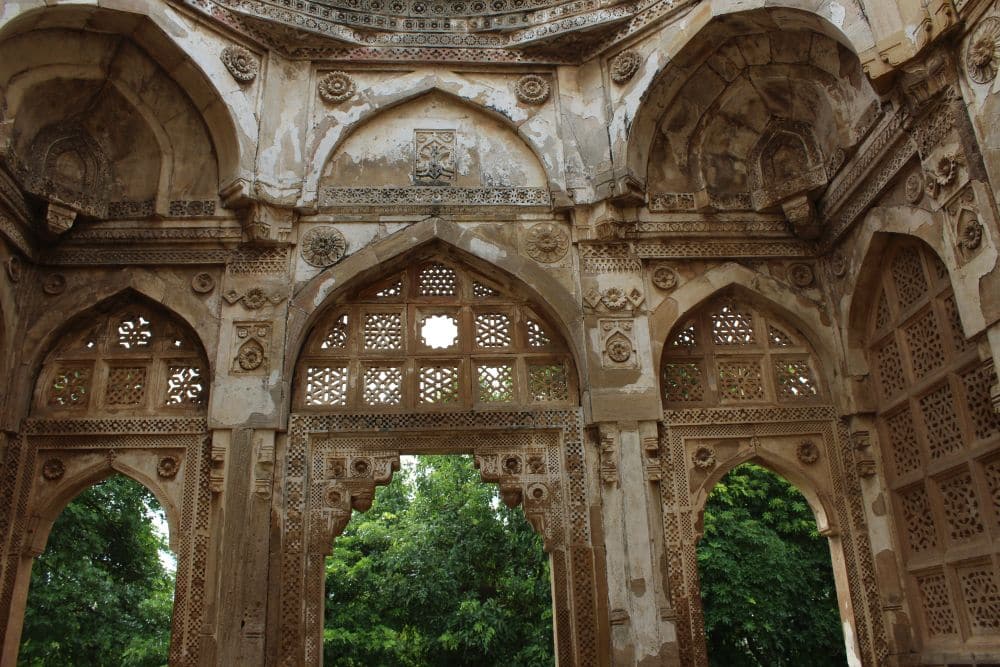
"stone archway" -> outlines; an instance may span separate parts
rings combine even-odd
[[[707,666],[707,658],[697,571],[698,519],[709,489],[731,468],[750,459],[762,460],[792,480],[823,510],[817,517],[831,539],[843,621],[851,627],[847,652],[861,662],[878,664],[887,652],[867,527],[859,492],[859,475],[867,475],[872,466],[867,434],[850,433],[833,406],[824,375],[812,346],[797,328],[765,306],[752,305],[730,290],[714,297],[680,319],[668,337],[661,363],[661,383],[665,410],[659,440],[645,446],[647,477],[658,482],[666,563],[666,587],[670,593],[670,616],[676,620],[682,663]]]
[[[446,253],[425,251],[421,256],[404,258],[361,287],[346,288],[312,327],[298,360],[288,436],[276,459],[278,493],[273,509],[281,528],[282,548],[271,569],[281,572],[277,603],[281,641],[270,649],[275,662],[314,665],[322,660],[324,559],[354,511],[369,509],[376,485],[388,484],[402,454],[473,454],[485,482],[498,483],[503,501],[511,506],[523,505],[526,516],[542,537],[551,559],[556,649],[560,665],[607,665],[607,637],[601,632],[606,587],[600,582],[601,558],[595,546],[586,472],[586,458],[573,359],[561,333],[511,280],[472,269]],[[456,334],[450,344],[435,349],[422,337],[421,328],[429,318],[449,318]]]

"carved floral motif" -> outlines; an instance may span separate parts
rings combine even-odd
[[[514,87],[516,96],[522,103],[534,105],[538,105],[543,103],[549,98],[551,90],[551,86],[545,78],[537,75],[530,74],[524,76],[517,80]]]
[[[920,202],[924,193],[925,185],[924,179],[922,173],[916,172],[907,177],[904,188],[904,195],[907,202],[914,205]]]
[[[816,462],[819,457],[819,449],[815,443],[809,440],[806,440],[799,443],[796,448],[796,455],[799,461],[806,465],[810,465]]]
[[[677,285],[678,280],[677,275],[673,268],[668,265],[662,264],[654,268],[652,274],[651,279],[654,285],[660,289],[666,291],[674,289]]]
[[[796,286],[802,288],[811,286],[814,282],[814,272],[810,265],[803,263],[796,263],[788,266],[788,276],[791,283]]]
[[[716,464],[716,453],[713,447],[707,446],[699,446],[694,452],[692,456],[692,461],[695,466],[700,469],[705,470],[711,469]]]
[[[969,77],[976,83],[985,84],[995,79],[1000,61],[1000,18],[990,17],[982,21],[972,34],[966,53],[966,65]]]
[[[959,165],[964,161],[961,155],[955,154],[948,154],[940,158],[934,168],[927,171],[926,188],[927,194],[933,197],[937,197],[942,189],[952,185],[957,179]]]
[[[240,348],[237,357],[237,363],[242,370],[249,371],[258,369],[263,364],[264,358],[264,350],[260,343],[253,339],[246,341]]]
[[[171,479],[175,477],[179,471],[180,463],[176,457],[172,456],[165,456],[159,459],[157,466],[157,474],[161,477],[167,479]]]
[[[235,80],[246,83],[254,80],[259,72],[259,63],[252,53],[247,49],[243,47],[235,45],[231,45],[224,48],[221,54],[221,59],[223,63]]]
[[[612,80],[618,84],[623,84],[636,75],[642,63],[642,57],[638,52],[630,50],[619,54],[612,60],[610,68]]]
[[[981,245],[983,233],[983,227],[975,215],[962,216],[960,223],[958,244],[963,249],[967,251],[972,251],[977,249]]]
[[[55,458],[50,458],[44,462],[42,469],[42,474],[45,479],[49,481],[54,481],[60,479],[65,473],[65,466],[61,459]]]
[[[606,346],[606,351],[610,359],[617,363],[622,363],[626,362],[631,358],[633,350],[631,342],[623,334],[617,333],[608,339]]]
[[[569,246],[569,238],[566,232],[558,226],[548,223],[535,224],[528,232],[525,246],[525,250],[530,257],[541,263],[553,263],[562,259],[567,253]]]
[[[45,294],[52,295],[59,295],[65,291],[67,284],[65,276],[60,273],[53,273],[46,276],[42,284],[42,289]]]
[[[323,76],[318,83],[318,91],[321,98],[326,102],[332,104],[339,104],[348,100],[356,93],[356,85],[353,79],[347,73],[340,71],[334,71]]]
[[[215,279],[209,272],[200,272],[193,277],[191,283],[191,287],[194,292],[201,294],[205,294],[211,292],[215,286]]]
[[[342,259],[347,249],[347,243],[343,234],[334,227],[325,226],[311,228],[304,236],[301,243],[301,254],[304,260],[310,265],[322,268],[333,265]]]

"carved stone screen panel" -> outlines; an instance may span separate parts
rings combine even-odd
[[[698,312],[678,325],[669,337],[663,356],[661,378],[664,406],[670,408],[682,408],[707,405],[812,404],[822,401],[825,395],[809,345],[794,327],[736,298],[722,296],[699,308]]]
[[[278,458],[282,489],[280,507],[282,546],[273,563],[280,576],[280,600],[276,602],[280,623],[278,663],[318,665],[322,655],[325,561],[335,537],[343,531],[354,510],[364,511],[370,508],[376,485],[388,484],[402,454],[472,453],[484,481],[499,484],[501,499],[510,506],[521,504],[530,523],[540,534],[551,559],[556,652],[561,665],[604,665],[598,618],[603,589],[597,581],[598,563],[591,539],[591,506],[584,477],[586,468],[579,409],[535,412],[471,412],[319,415],[292,414],[287,448]]]
[[[556,328],[542,318],[529,302],[499,283],[444,258],[421,262],[341,301],[314,326],[297,367],[296,402],[300,409],[358,411],[426,411],[484,409],[508,409],[516,405],[538,408],[561,407],[575,405],[577,392],[571,355]]]
[[[916,239],[897,239],[885,254],[875,302],[868,325],[868,352],[878,404],[878,427],[884,465],[892,497],[899,544],[911,594],[907,597],[925,649],[969,649],[1000,637],[1000,610],[996,574],[1000,569],[1000,503],[996,474],[1000,459],[1000,419],[989,402],[989,387],[997,381],[993,368],[980,360],[976,343],[965,338],[946,269],[931,249]]]

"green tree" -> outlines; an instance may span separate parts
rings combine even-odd
[[[784,479],[759,466],[745,463],[731,471],[711,492],[704,512],[704,533],[698,548],[699,571],[710,662],[714,666],[724,667],[844,666],[846,660],[828,542],[818,534],[814,517],[802,493]]]
[[[33,566],[20,650],[20,664],[35,666],[50,665],[148,667],[167,664],[174,576],[163,567],[158,554],[165,546],[154,525],[154,513],[163,513],[154,496],[143,486],[123,476],[115,476],[84,491],[65,507],[53,526],[45,550]]]
[[[511,510],[499,503],[496,488],[481,482],[470,457],[422,456],[414,469],[402,469],[388,486],[378,489],[373,507],[365,514],[356,514],[336,544],[327,566],[327,602],[324,644],[325,664],[339,667],[416,666],[539,667],[553,663],[552,614],[548,560],[536,535],[519,509]]]

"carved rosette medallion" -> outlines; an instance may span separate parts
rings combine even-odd
[[[810,465],[816,462],[819,457],[819,449],[816,444],[808,440],[806,440],[799,443],[796,448],[796,455],[799,461],[806,465]]]
[[[631,357],[633,352],[631,342],[623,334],[617,333],[608,339],[606,346],[606,351],[609,358],[616,363],[623,363],[628,361]]]
[[[180,466],[180,462],[176,457],[170,456],[161,457],[157,466],[157,473],[161,478],[172,479],[177,476]]]
[[[962,218],[958,232],[958,243],[961,248],[967,251],[974,251],[982,244],[983,226],[973,214]]]
[[[347,243],[343,234],[334,227],[325,226],[311,228],[304,236],[301,243],[301,254],[304,260],[309,264],[316,267],[323,268],[330,266],[338,262],[343,258],[347,248]]]
[[[198,294],[206,294],[212,291],[215,286],[215,279],[209,272],[202,272],[197,274],[192,278],[191,285],[191,289]]]
[[[356,86],[354,81],[347,73],[340,71],[335,71],[327,74],[320,79],[318,85],[318,91],[321,98],[326,102],[332,104],[339,104],[348,100],[356,93]]]
[[[612,80],[617,84],[623,84],[633,78],[638,71],[642,62],[642,58],[638,52],[629,50],[619,54],[611,61],[610,71]]]
[[[259,63],[252,53],[247,49],[242,46],[231,45],[224,48],[221,54],[221,60],[234,79],[240,82],[245,83],[253,81],[259,73]]]
[[[44,462],[42,469],[42,474],[45,479],[49,481],[54,481],[60,479],[65,473],[65,465],[59,458],[50,458]]]
[[[797,287],[804,288],[811,286],[814,282],[814,273],[812,267],[805,263],[793,263],[788,268],[788,276],[791,283]]]
[[[830,262],[830,268],[835,277],[840,278],[844,277],[846,275],[848,267],[848,263],[847,259],[842,252],[838,251],[832,255]]]
[[[988,83],[995,79],[1000,65],[1000,17],[989,17],[982,21],[973,32],[967,48],[965,60],[969,78],[977,83],[984,84]]]
[[[42,284],[42,289],[45,294],[52,295],[57,295],[61,294],[65,291],[67,284],[65,276],[59,273],[54,273],[46,276]]]
[[[517,99],[523,103],[531,105],[538,105],[543,103],[550,97],[551,87],[547,80],[541,76],[530,74],[519,78],[514,85],[514,89]]]
[[[714,448],[707,446],[699,446],[694,452],[692,456],[692,461],[695,467],[704,470],[708,470],[715,466],[716,460],[716,454]]]
[[[628,297],[624,290],[618,287],[611,287],[604,291],[600,300],[603,305],[609,310],[614,311],[623,310],[629,303]]]
[[[255,287],[250,289],[242,296],[243,304],[247,309],[256,310],[267,304],[268,300],[267,293],[261,288]]]
[[[677,285],[678,280],[677,275],[673,268],[665,264],[661,264],[654,268],[651,277],[653,284],[658,288],[665,291],[673,290]]]
[[[237,363],[242,370],[249,371],[258,369],[262,364],[264,360],[264,350],[260,343],[253,339],[246,341],[240,348],[237,357]]]
[[[541,223],[535,225],[528,231],[526,240],[525,249],[528,255],[533,259],[541,263],[553,263],[562,259],[566,254],[569,248],[569,238],[567,233],[559,227],[550,223]]]

